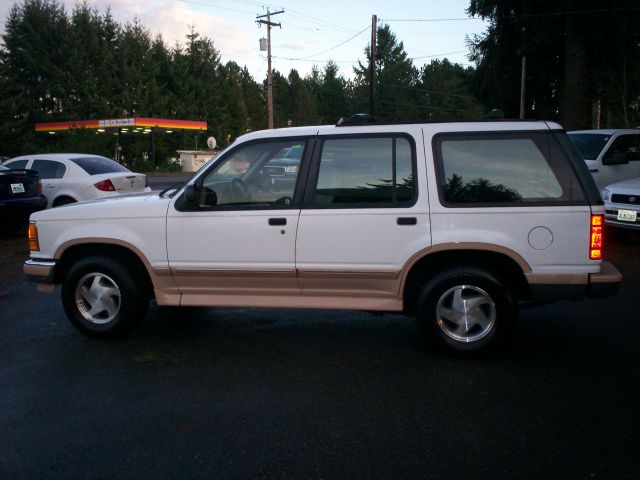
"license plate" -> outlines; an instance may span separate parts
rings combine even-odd
[[[25,189],[23,184],[21,183],[17,183],[15,184],[11,184],[11,187],[12,193],[16,194],[17,193],[25,193]]]
[[[624,221],[635,222],[637,218],[637,212],[633,210],[618,210],[617,220]]]

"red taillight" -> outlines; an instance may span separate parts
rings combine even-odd
[[[98,190],[105,191],[114,191],[116,190],[113,184],[110,179],[108,179],[103,181],[99,182],[94,185]]]
[[[37,187],[38,194],[41,194],[42,192],[42,184],[40,178],[38,181],[38,189]]]
[[[591,215],[590,235],[590,239],[589,258],[593,260],[597,260],[602,259],[603,237],[603,215]]]

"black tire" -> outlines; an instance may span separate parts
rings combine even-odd
[[[120,262],[112,258],[101,256],[91,256],[77,261],[71,268],[62,286],[62,300],[65,311],[72,324],[80,331],[89,336],[99,338],[120,338],[125,336],[135,328],[145,317],[148,309],[149,297],[145,281],[135,267],[128,269]]]
[[[457,354],[477,354],[489,352],[504,344],[512,330],[517,317],[517,307],[510,291],[494,272],[475,267],[456,266],[446,269],[432,276],[423,287],[418,297],[416,321],[420,329],[425,335],[428,341],[438,347]]]
[[[52,205],[52,208],[58,207],[64,205],[75,203],[77,202],[76,200],[70,197],[64,196],[55,199]]]

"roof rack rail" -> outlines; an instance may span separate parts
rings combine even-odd
[[[377,123],[378,121],[377,119],[367,114],[363,113],[357,113],[347,118],[345,117],[341,117],[336,124],[336,126],[341,126],[360,125],[373,123]]]

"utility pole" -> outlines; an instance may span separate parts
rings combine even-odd
[[[521,76],[521,80],[520,103],[520,119],[525,119],[525,99],[526,77],[526,55],[522,54]]]
[[[284,10],[271,13],[267,8],[267,14],[265,15],[257,16],[256,23],[267,25],[267,39],[268,61],[267,91],[268,129],[274,129],[273,114],[273,103],[272,80],[271,53],[271,26],[277,26],[281,28],[281,24],[277,23],[271,22],[271,16],[284,13]],[[262,20],[265,16],[268,20]]]
[[[372,19],[371,35],[370,58],[370,64],[369,68],[370,72],[369,79],[369,115],[372,116],[374,115],[374,103],[375,91],[376,71],[375,67],[377,43],[377,16],[373,14]]]

